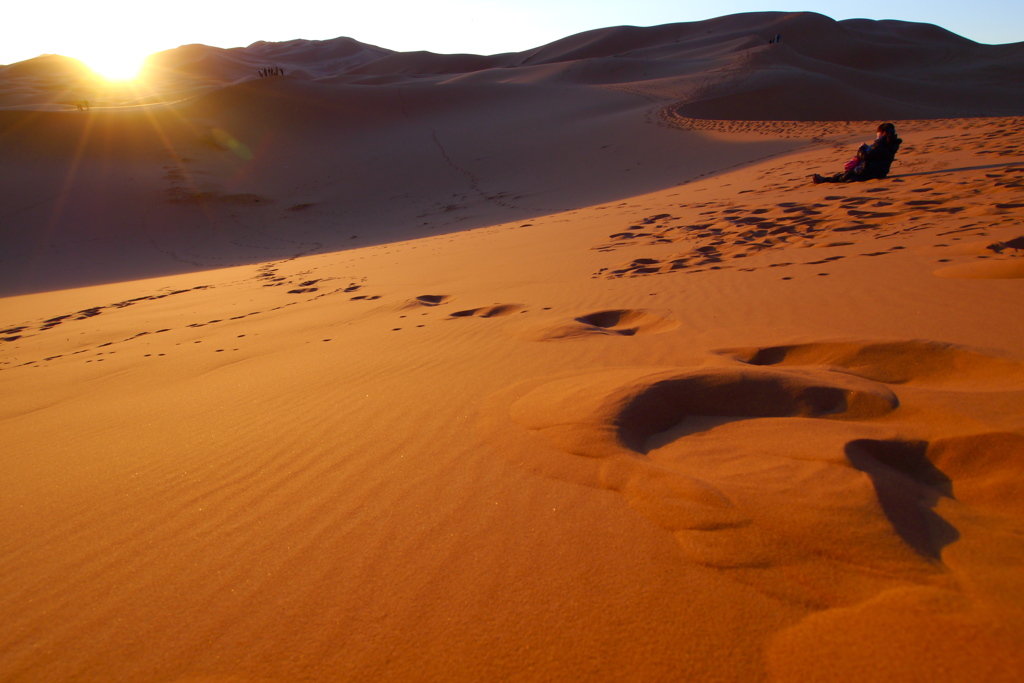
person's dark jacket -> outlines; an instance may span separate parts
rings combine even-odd
[[[886,177],[897,152],[903,140],[893,135],[885,135],[878,138],[862,152],[865,163],[860,175],[866,178],[882,178]]]

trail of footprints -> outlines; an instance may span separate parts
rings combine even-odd
[[[519,330],[516,335],[524,340],[538,342],[567,340],[596,335],[623,337],[666,332],[679,326],[679,321],[663,317],[661,314],[641,309],[610,309],[572,316],[545,317],[545,323]],[[531,309],[524,303],[496,303],[487,305],[456,310],[441,315],[445,321],[473,319],[486,320],[530,313]],[[404,320],[415,311],[421,316],[428,316],[433,308],[452,304],[455,297],[448,295],[426,294],[406,301],[399,309],[407,313],[397,316]],[[551,311],[553,307],[546,306],[539,309],[544,312]],[[424,328],[426,324],[416,324],[415,328]],[[392,331],[401,331],[403,327],[394,327]]]
[[[684,205],[679,208],[705,210],[685,220],[666,213],[648,215],[592,248],[605,253],[628,247],[646,247],[679,243],[687,249],[667,256],[661,251],[596,271],[593,277],[610,279],[676,272],[690,273],[728,268],[756,270],[734,260],[789,246],[848,246],[842,240],[853,235],[880,239],[934,227],[927,219],[933,215],[955,216],[962,221],[952,230],[939,235],[970,231],[986,237],[985,227],[1019,223],[1024,202],[1024,170],[1020,162],[1002,161],[1005,157],[1019,157],[1024,140],[1024,121],[1018,117],[997,119],[997,128],[981,128],[964,119],[900,122],[907,131],[959,128],[956,134],[933,137],[917,145],[912,132],[904,135],[905,140],[890,179],[846,186],[826,186],[834,192],[856,192],[851,197],[822,191],[821,201],[780,203],[762,206],[734,201]],[[821,147],[832,147],[820,160],[826,168],[810,168],[806,161],[785,162],[764,172],[758,179],[764,187],[739,190],[735,196],[792,190],[794,184],[806,185],[810,171],[827,172],[851,147],[845,139],[871,127],[867,122],[832,122],[823,138],[821,122],[760,122],[697,120],[679,115],[677,102],[661,111],[665,124],[687,130],[757,133],[776,138],[804,138]],[[968,168],[950,168],[950,161],[942,154],[971,149],[981,165]],[[873,250],[863,256],[878,256],[897,249]],[[991,248],[994,254],[1005,253],[1005,246],[997,243]],[[842,257],[804,262],[812,266]],[[795,264],[782,263],[764,267],[777,267]],[[901,182],[921,186],[910,189]],[[907,193],[921,196],[907,200]]]
[[[265,287],[288,287],[286,294],[307,296],[266,309],[152,330],[140,331],[130,336],[88,345],[73,351],[27,360],[0,361],[0,370],[16,367],[36,366],[71,356],[87,356],[86,363],[101,362],[118,351],[115,347],[144,337],[181,330],[228,324],[326,296],[355,293],[365,286],[360,282],[352,282],[327,289],[321,286],[335,278],[303,279],[308,272],[283,277],[275,264],[266,264],[258,269],[254,278]],[[532,341],[546,341],[576,338],[589,335],[631,336],[673,329],[678,323],[643,310],[618,309],[598,311],[571,317],[564,321],[540,327],[524,334],[523,338]],[[40,321],[6,328],[0,332],[0,342],[10,343],[12,353],[17,353],[15,342],[37,336],[59,326],[75,323],[131,306],[189,293],[217,289],[214,285],[199,285],[191,288],[175,290],[94,307]],[[439,311],[443,321],[452,321],[474,319],[483,321],[530,313],[531,309],[522,303],[494,303],[475,307]],[[442,306],[453,308],[454,297],[446,294],[424,294],[397,305],[398,319],[406,319],[416,312],[425,315]],[[352,301],[373,301],[381,299],[380,295],[356,294],[348,298]],[[166,353],[146,353],[143,357],[162,356]],[[217,348],[216,353],[239,349]],[[190,342],[199,345],[207,340],[199,339]],[[396,311],[394,306],[377,311]],[[551,305],[538,310],[552,311]],[[393,327],[392,331],[401,331],[403,327]],[[426,323],[419,323],[416,328],[426,327]],[[247,334],[239,334],[237,338],[244,338]]]
[[[373,301],[379,299],[381,295],[354,294],[364,287],[365,277],[360,281],[348,281],[342,285],[324,286],[339,279],[334,277],[307,279],[308,271],[287,276],[280,274],[280,263],[270,263],[260,267],[254,277],[264,287],[287,287],[286,293],[290,295],[316,295],[298,297],[278,305],[237,315],[153,330],[145,330],[125,338],[110,340],[68,352],[25,361],[0,360],[0,370],[15,367],[35,366],[70,356],[93,354],[87,362],[104,360],[101,356],[118,353],[108,348],[150,335],[170,332],[175,329],[195,329],[217,324],[234,322],[329,296],[341,294],[353,294],[349,299],[355,301]],[[193,287],[173,290],[92,307],[42,320],[10,326],[0,331],[0,343],[9,349],[17,343],[50,331],[60,326],[87,320],[94,317],[148,302],[155,302],[169,297],[218,288],[212,285],[199,285]],[[228,283],[220,286],[230,286],[237,283]],[[220,353],[226,349],[216,349]]]
[[[0,331],[0,341],[7,342],[15,342],[23,337],[50,330],[67,322],[83,320],[100,315],[106,309],[120,309],[135,305],[144,301],[153,301],[198,290],[209,289],[208,284],[190,288],[174,290],[161,294],[139,297],[107,305],[93,307],[81,310],[75,313],[61,315],[47,319],[36,325],[26,324],[8,328]]]
[[[667,212],[648,215],[592,248],[601,252],[613,252],[623,248],[678,244],[686,249],[667,256],[641,256],[619,265],[598,270],[593,276],[610,279],[675,272],[697,272],[727,268],[751,271],[757,267],[745,267],[738,259],[793,246],[849,246],[849,237],[883,239],[936,227],[932,216],[958,217],[955,227],[937,236],[968,232],[987,237],[989,226],[1019,224],[1024,218],[1024,167],[1014,165],[984,173],[942,175],[937,185],[895,190],[892,184],[908,182],[902,178],[841,187],[858,193],[849,195],[823,193],[821,199],[812,203],[785,202],[766,205],[714,202],[692,204],[685,208],[698,210],[696,220],[685,220]],[[898,245],[859,254],[875,258],[904,248]],[[801,261],[802,265],[820,265],[846,256]],[[990,247],[993,254],[1000,254],[1013,244],[996,242]],[[775,263],[759,267],[783,267],[794,263]],[[952,179],[960,180],[954,187],[944,187]]]
[[[643,309],[608,309],[572,316],[543,316],[543,321],[533,325],[515,327],[512,335],[522,340],[532,342],[564,341],[596,336],[629,337],[666,332],[678,328],[680,321],[665,317],[662,313]],[[488,305],[452,311],[442,318],[447,321],[471,319],[487,320],[532,312],[528,305],[516,303],[496,303]],[[451,295],[421,295],[406,302],[400,309],[408,312],[398,317],[404,319],[413,311],[445,305],[454,302]],[[541,307],[542,312],[552,311],[552,306]],[[428,316],[430,311],[421,311],[419,316]],[[391,331],[400,332],[403,327],[394,327]],[[423,328],[427,324],[417,324],[415,328]]]
[[[496,303],[489,305],[455,311],[448,314],[445,319],[450,320],[469,318],[477,318],[486,319],[503,317],[516,313],[529,313],[526,305],[515,303]],[[411,311],[424,308],[432,308],[452,303],[453,297],[449,295],[426,294],[418,296],[408,301],[402,306],[400,310]],[[401,319],[408,318],[409,312],[398,316]],[[401,331],[403,327],[393,327],[392,331]],[[426,324],[417,324],[415,328],[424,328]],[[421,311],[420,315],[425,316],[430,313]]]
[[[73,351],[27,360],[14,359],[0,362],[0,370],[16,367],[41,366],[46,363],[73,356],[87,356],[85,363],[102,362],[119,351],[115,347],[144,337],[181,330],[228,324],[326,296],[356,293],[365,286],[360,282],[352,282],[327,289],[321,286],[335,278],[303,279],[308,272],[283,277],[275,264],[266,264],[258,269],[254,278],[265,287],[288,287],[286,294],[307,296],[272,307],[231,316],[138,332],[130,336],[88,345]],[[573,338],[591,334],[629,336],[670,329],[679,324],[642,310],[620,309],[594,312],[573,317],[568,322],[542,327],[523,336],[528,340],[539,341]],[[12,353],[17,353],[16,342],[47,332],[59,326],[84,321],[99,315],[147,302],[153,302],[169,297],[218,288],[212,285],[199,285],[191,288],[175,290],[94,307],[40,321],[9,327],[1,331],[0,342],[10,343]],[[527,305],[519,303],[495,303],[476,307],[440,311],[442,321],[475,319],[485,321],[531,312]],[[436,308],[452,304],[455,297],[445,294],[424,294],[397,305],[398,319],[408,318],[415,311],[425,316]],[[381,299],[380,295],[354,294],[349,301],[373,301]],[[167,353],[146,353],[142,357],[163,356]],[[240,349],[216,348],[215,353]],[[190,343],[200,344],[208,340],[198,339]],[[395,311],[395,306],[377,311]],[[553,307],[545,306],[540,311],[551,311]],[[392,331],[401,331],[403,327],[393,327]],[[426,323],[419,323],[416,328],[426,327]],[[238,334],[237,339],[245,338],[247,334]]]

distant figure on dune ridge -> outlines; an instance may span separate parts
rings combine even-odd
[[[865,143],[858,149],[857,156],[847,162],[843,171],[830,176],[813,175],[813,184],[826,183],[832,183],[855,182],[886,177],[902,142],[897,136],[894,124],[890,122],[879,124],[875,141],[869,145]]]

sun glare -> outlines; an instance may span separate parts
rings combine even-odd
[[[114,52],[87,55],[79,58],[97,74],[110,81],[130,81],[135,79],[139,76],[145,57],[140,57]]]

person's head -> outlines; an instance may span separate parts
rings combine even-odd
[[[890,122],[886,122],[880,124],[877,129],[878,137],[882,136],[891,137],[896,137],[896,130],[894,124]]]

